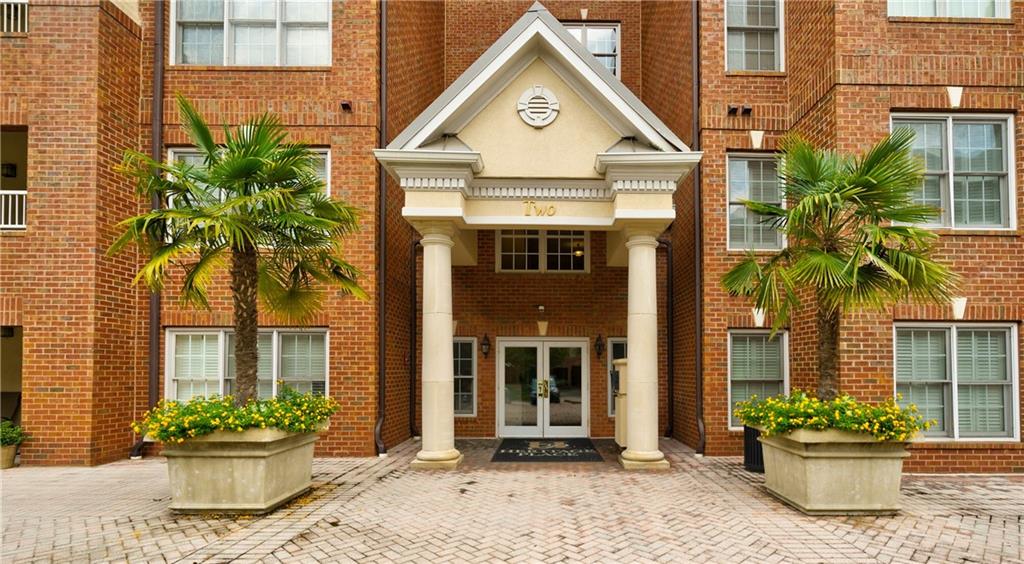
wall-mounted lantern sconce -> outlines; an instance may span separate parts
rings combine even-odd
[[[737,115],[740,109],[740,106],[732,104],[727,105],[727,115],[732,116],[733,116]]]
[[[749,105],[744,104],[741,109],[740,111],[741,115],[746,116],[750,116],[752,113],[752,107]]]
[[[353,112],[353,102],[350,100],[342,100],[340,103],[341,110],[344,112],[349,113]]]
[[[481,351],[486,359],[489,355],[491,347],[491,343],[489,338],[486,332],[481,341]]]
[[[603,337],[599,334],[596,339],[594,344],[594,348],[598,358],[602,358],[605,351],[605,342]]]

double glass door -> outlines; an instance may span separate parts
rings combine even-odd
[[[549,341],[499,340],[498,374],[499,406],[499,436],[536,438],[559,437],[586,437],[588,433],[588,345],[586,340],[553,340]]]

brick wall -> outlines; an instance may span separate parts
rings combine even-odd
[[[0,234],[0,295],[7,311],[4,317],[24,328],[22,422],[32,438],[21,447],[24,464],[95,464],[121,457],[130,445],[125,429],[130,419],[138,293],[117,284],[119,274],[132,268],[134,257],[104,258],[115,210],[124,209],[129,186],[111,174],[111,166],[120,150],[136,146],[135,109],[137,105],[139,28],[108,2],[80,2],[68,4],[32,4],[30,34],[5,38],[0,45],[2,125],[28,127],[28,230]]]
[[[410,421],[410,395],[415,393],[415,384],[410,378],[410,360],[414,363],[418,374],[421,356],[412,354],[410,343],[410,323],[417,323],[415,306],[410,295],[417,283],[412,270],[416,252],[413,245],[418,238],[412,227],[400,214],[405,194],[389,176],[387,182],[388,213],[387,218],[387,314],[385,419],[383,433],[386,445],[392,446],[411,436],[415,421]],[[444,90],[444,3],[439,1],[388,2],[388,141],[399,133]]]
[[[1021,132],[1024,6],[1014,2],[1012,18],[1005,22],[887,19],[884,2],[839,1],[833,2],[786,2],[787,62],[786,73],[724,73],[721,3],[702,2],[702,130],[705,249],[704,371],[709,454],[739,454],[741,435],[726,431],[727,362],[724,345],[726,329],[750,326],[749,302],[728,298],[720,289],[719,276],[740,259],[724,250],[726,186],[724,164],[726,151],[749,149],[748,129],[766,129],[765,149],[773,148],[782,134],[791,129],[820,145],[848,152],[864,150],[888,132],[891,111],[951,112],[945,85],[966,85],[961,111],[1015,113],[1016,185],[1021,186]],[[961,292],[972,306],[966,320],[1021,322],[1024,299],[1020,290],[1024,264],[1019,260],[1024,242],[1020,229],[1013,232],[943,232],[937,254],[965,278]],[[842,324],[840,389],[871,402],[892,396],[892,325],[894,321],[952,319],[950,307],[905,304],[879,312],[857,312],[847,315]],[[949,443],[918,444],[906,468],[916,471],[1024,471],[1022,443]],[[807,299],[790,323],[791,388],[816,387],[816,336],[812,300]],[[750,118],[726,117],[724,104],[747,101],[755,108]],[[1014,196],[1019,217],[1022,193],[1019,187]]]
[[[213,126],[236,125],[265,111],[275,111],[293,138],[331,151],[331,194],[362,209],[361,231],[344,242],[345,256],[363,272],[360,284],[371,296],[365,302],[330,292],[321,315],[303,324],[330,329],[329,390],[343,407],[316,445],[318,455],[373,455],[373,429],[377,414],[376,311],[376,164],[371,150],[377,146],[378,98],[378,4],[369,0],[351,0],[332,3],[332,39],[333,67],[206,67],[167,65],[165,78],[164,131],[165,148],[189,144],[181,128],[173,95],[179,92],[189,98]],[[196,311],[182,307],[170,291],[163,300],[162,326],[231,326],[231,306],[226,271],[211,291],[211,312]],[[147,37],[144,45],[141,131],[145,146],[149,145],[152,60],[152,37]],[[151,31],[155,3],[141,4],[143,28]],[[287,325],[282,320],[263,314],[260,325]],[[346,112],[341,109],[341,100],[352,100],[353,111]],[[158,4],[165,10],[170,3]]]

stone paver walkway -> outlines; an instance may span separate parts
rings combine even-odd
[[[169,513],[166,468],[163,460],[127,461],[94,468],[18,468],[0,473],[3,562],[99,561],[158,562],[299,562],[394,561],[631,562],[635,561],[732,562],[1024,562],[1024,476],[904,476],[904,511],[896,517],[813,518],[789,509],[761,490],[762,476],[744,472],[737,458],[699,458],[678,442],[667,440],[661,444],[674,466],[667,473],[628,473],[617,468],[610,443],[599,443],[609,462],[582,464],[495,464],[488,462],[496,441],[459,441],[467,462],[456,472],[410,471],[407,464],[419,445],[409,442],[394,449],[387,458],[315,460],[315,491],[273,514],[265,517],[180,516]]]

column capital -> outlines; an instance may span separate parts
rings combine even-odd
[[[454,237],[457,230],[455,226],[450,222],[438,222],[430,221],[428,222],[415,222],[413,227],[422,235],[421,242],[423,245],[436,244],[443,244],[449,246],[454,246]]]
[[[634,247],[657,247],[658,243],[657,236],[658,234],[650,230],[643,231],[631,231],[626,233],[627,239],[625,245],[627,249]]]

